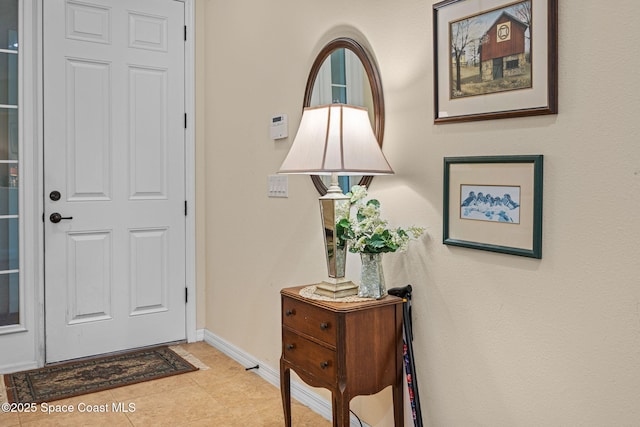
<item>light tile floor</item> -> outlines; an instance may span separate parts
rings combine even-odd
[[[35,413],[0,413],[0,426],[6,427],[17,426],[199,426],[234,427],[279,427],[284,425],[280,391],[251,371],[247,371],[240,365],[204,342],[180,345],[181,347],[207,365],[209,369],[188,373],[49,403],[50,407],[39,404]],[[316,427],[329,426],[330,422],[296,401],[292,401],[292,426]],[[58,409],[64,406],[75,409],[73,413],[46,413],[47,409]],[[126,408],[128,412],[114,411],[113,404]],[[92,408],[99,412],[87,412]]]

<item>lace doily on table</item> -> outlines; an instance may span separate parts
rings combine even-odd
[[[316,285],[310,285],[300,290],[299,293],[302,297],[310,299],[317,300],[335,302],[341,302],[345,303],[358,302],[371,301],[375,298],[370,298],[360,297],[356,295],[339,298],[336,299],[320,295],[314,293],[316,289]]]

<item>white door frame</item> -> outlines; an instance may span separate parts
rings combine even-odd
[[[28,216],[30,220],[25,227],[34,230],[32,242],[27,242],[26,256],[38,261],[33,263],[33,281],[27,282],[25,287],[32,286],[35,291],[26,295],[35,294],[35,312],[33,325],[37,331],[36,350],[37,366],[43,366],[45,362],[45,353],[44,260],[44,235],[43,212],[44,189],[43,80],[43,4],[44,0],[25,0],[25,10],[32,10],[32,17],[25,16],[25,21],[29,18],[34,25],[30,37],[34,37],[33,44],[35,50],[32,54],[36,64],[35,72],[25,69],[21,77],[25,79],[26,85],[34,85],[35,95],[31,98],[36,106],[33,110],[34,117],[25,117],[25,123],[33,123],[33,137],[31,141],[25,141],[27,152],[34,152],[34,170],[25,170],[24,174],[29,174],[35,184],[31,189],[25,188],[25,200],[33,201],[33,207],[25,206],[25,208],[34,209],[34,213]],[[188,213],[186,217],[186,263],[185,276],[187,290],[189,297],[186,306],[186,335],[188,343],[196,341],[196,267],[195,216],[196,210],[195,199],[195,61],[194,0],[174,0],[183,2],[185,6],[185,21],[187,26],[185,48],[185,109],[187,115],[185,137],[185,195],[188,205]]]

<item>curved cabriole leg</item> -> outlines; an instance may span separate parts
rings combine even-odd
[[[290,390],[290,370],[287,366],[286,368],[281,358],[280,365],[280,387],[281,391],[285,425],[287,427],[291,427],[291,413]]]

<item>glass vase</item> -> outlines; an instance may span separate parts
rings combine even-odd
[[[357,296],[362,297],[379,299],[387,295],[382,265],[382,253],[360,253],[361,257],[361,279]]]

